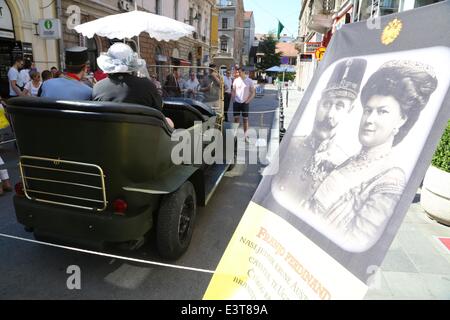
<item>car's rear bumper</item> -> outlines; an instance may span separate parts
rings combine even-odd
[[[15,196],[14,203],[17,220],[26,227],[33,229],[36,235],[51,239],[65,243],[76,244],[91,247],[102,247],[105,243],[130,241],[139,239],[152,228],[153,221],[152,212],[150,208],[132,216],[121,216],[106,212],[97,213],[84,210],[56,206],[29,200],[26,198]]]

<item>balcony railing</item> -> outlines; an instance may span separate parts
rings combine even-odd
[[[231,52],[220,51],[216,54],[219,56],[226,57],[232,57],[232,53]]]
[[[333,18],[332,18],[334,6],[334,0],[324,0],[320,1],[314,1],[311,14],[307,23],[308,29],[320,33],[326,33],[332,27],[333,23]]]

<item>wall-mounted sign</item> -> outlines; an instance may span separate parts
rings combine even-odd
[[[310,54],[300,54],[300,62],[312,62],[312,55]]]
[[[32,43],[17,41],[16,41],[11,51],[13,55],[18,55],[29,54],[33,54]]]
[[[318,48],[315,52],[315,56],[318,61],[321,61],[326,50],[326,48],[325,47],[322,47]]]
[[[3,38],[13,39],[15,38],[14,33],[14,29],[13,25],[12,16],[9,8],[5,1],[6,0],[0,0],[0,37]]]
[[[318,48],[322,46],[322,43],[320,42],[306,42],[305,44],[305,48],[304,52],[307,53],[314,53]]]
[[[61,37],[61,23],[59,19],[40,19],[38,23],[38,31],[39,35],[41,38],[50,39],[60,39]]]
[[[282,57],[281,58],[281,64],[289,64],[289,57],[284,56]]]
[[[155,60],[159,62],[166,62],[168,61],[167,56],[158,54],[158,55],[155,56]]]

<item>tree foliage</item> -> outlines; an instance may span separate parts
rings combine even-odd
[[[435,152],[432,160],[432,164],[437,167],[447,172],[450,172],[450,121],[449,119],[448,124],[448,125],[443,135]]]
[[[262,53],[265,55],[261,57],[261,62],[256,65],[257,69],[260,71],[264,71],[269,68],[275,66],[279,66],[281,62],[280,63],[281,52],[276,53],[276,45],[277,41],[275,40],[274,36],[271,32],[268,36],[264,37],[262,42],[259,43],[258,53]]]

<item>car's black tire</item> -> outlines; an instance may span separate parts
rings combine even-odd
[[[156,235],[156,240],[158,252],[161,257],[172,260],[178,259],[187,249],[191,241],[197,208],[196,203],[196,196],[194,187],[191,182],[186,181],[179,189],[172,193],[164,196],[161,202],[157,218]]]

